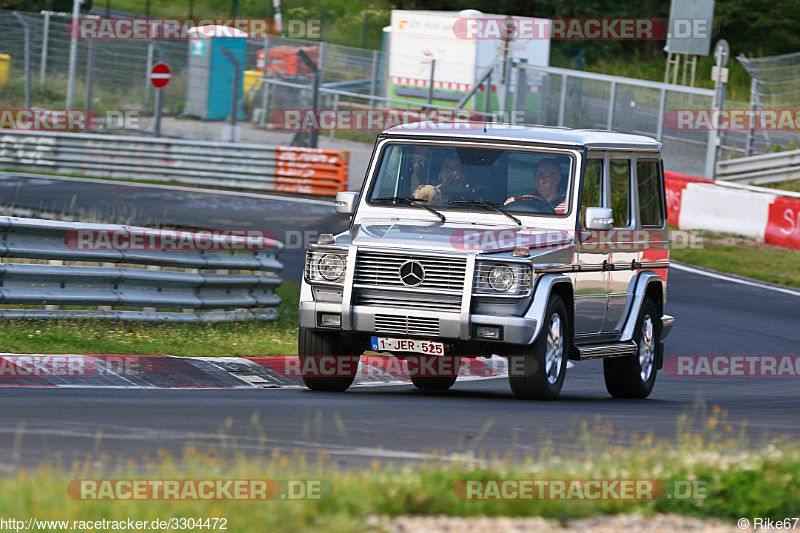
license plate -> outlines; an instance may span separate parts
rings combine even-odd
[[[376,351],[409,352],[422,354],[437,355],[444,355],[444,345],[443,343],[412,339],[382,338],[384,337],[371,337],[371,350]]]

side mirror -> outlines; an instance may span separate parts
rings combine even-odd
[[[356,206],[358,202],[359,196],[359,192],[338,192],[335,198],[334,207],[335,205],[335,212],[338,214],[352,215],[355,211]]]
[[[611,208],[593,207],[586,208],[585,217],[585,221],[586,229],[593,230],[611,230],[613,227],[613,212]]]

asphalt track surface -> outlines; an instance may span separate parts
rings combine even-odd
[[[612,440],[624,444],[632,433],[675,439],[678,415],[722,407],[735,432],[745,420],[752,445],[780,435],[800,436],[800,390],[798,378],[674,377],[660,372],[653,395],[644,401],[610,399],[604,387],[601,361],[587,361],[569,368],[560,400],[555,402],[526,402],[514,400],[504,378],[458,383],[447,393],[420,392],[410,385],[353,388],[342,395],[293,389],[191,390],[50,389],[11,387],[0,388],[0,463],[36,464],[45,458],[69,466],[73,460],[106,453],[116,457],[154,457],[159,447],[178,454],[186,444],[256,454],[301,449],[313,456],[322,448],[344,466],[363,467],[375,460],[395,462],[425,459],[437,452],[450,459],[465,454],[526,457],[550,442],[562,453],[585,450],[585,445],[567,433],[583,421],[613,424]],[[126,223],[222,228],[267,226],[279,233],[280,228],[335,231],[345,222],[323,203],[170,190],[139,186],[0,175],[0,204],[125,218]],[[708,276],[682,269],[670,270],[668,312],[678,318],[666,345],[666,355],[800,355],[800,294]],[[297,279],[302,263],[302,249],[284,251],[285,279]],[[257,412],[259,424],[251,422]]]

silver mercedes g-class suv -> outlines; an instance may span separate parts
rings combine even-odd
[[[299,353],[303,380],[310,389],[342,392],[353,383],[360,355],[367,351],[387,352],[400,358],[417,361],[415,368],[434,368],[424,360],[451,361],[443,370],[410,373],[412,381],[418,388],[446,390],[455,383],[461,358],[507,356],[510,387],[516,398],[551,400],[560,395],[568,360],[603,358],[605,383],[612,397],[645,398],[650,394],[663,361],[663,342],[675,319],[664,312],[669,251],[661,143],[648,137],[604,131],[497,124],[415,124],[389,128],[378,137],[362,191],[337,194],[335,212],[351,216],[349,230],[338,235],[324,234],[308,248],[300,299]]]

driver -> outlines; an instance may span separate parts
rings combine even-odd
[[[429,185],[420,185],[413,193],[414,198],[425,201],[430,204],[437,205],[445,205],[450,201],[466,199],[471,188],[466,179],[466,172],[462,164],[458,155],[454,154],[447,157],[443,163],[441,170],[442,180],[441,184],[437,186]]]
[[[562,178],[559,165],[555,159],[543,159],[538,164],[534,182],[536,187],[536,193],[511,197],[505,201],[504,206],[513,202],[530,201],[536,200],[545,201],[551,205],[557,214],[564,214],[566,211],[566,196],[562,186]]]

